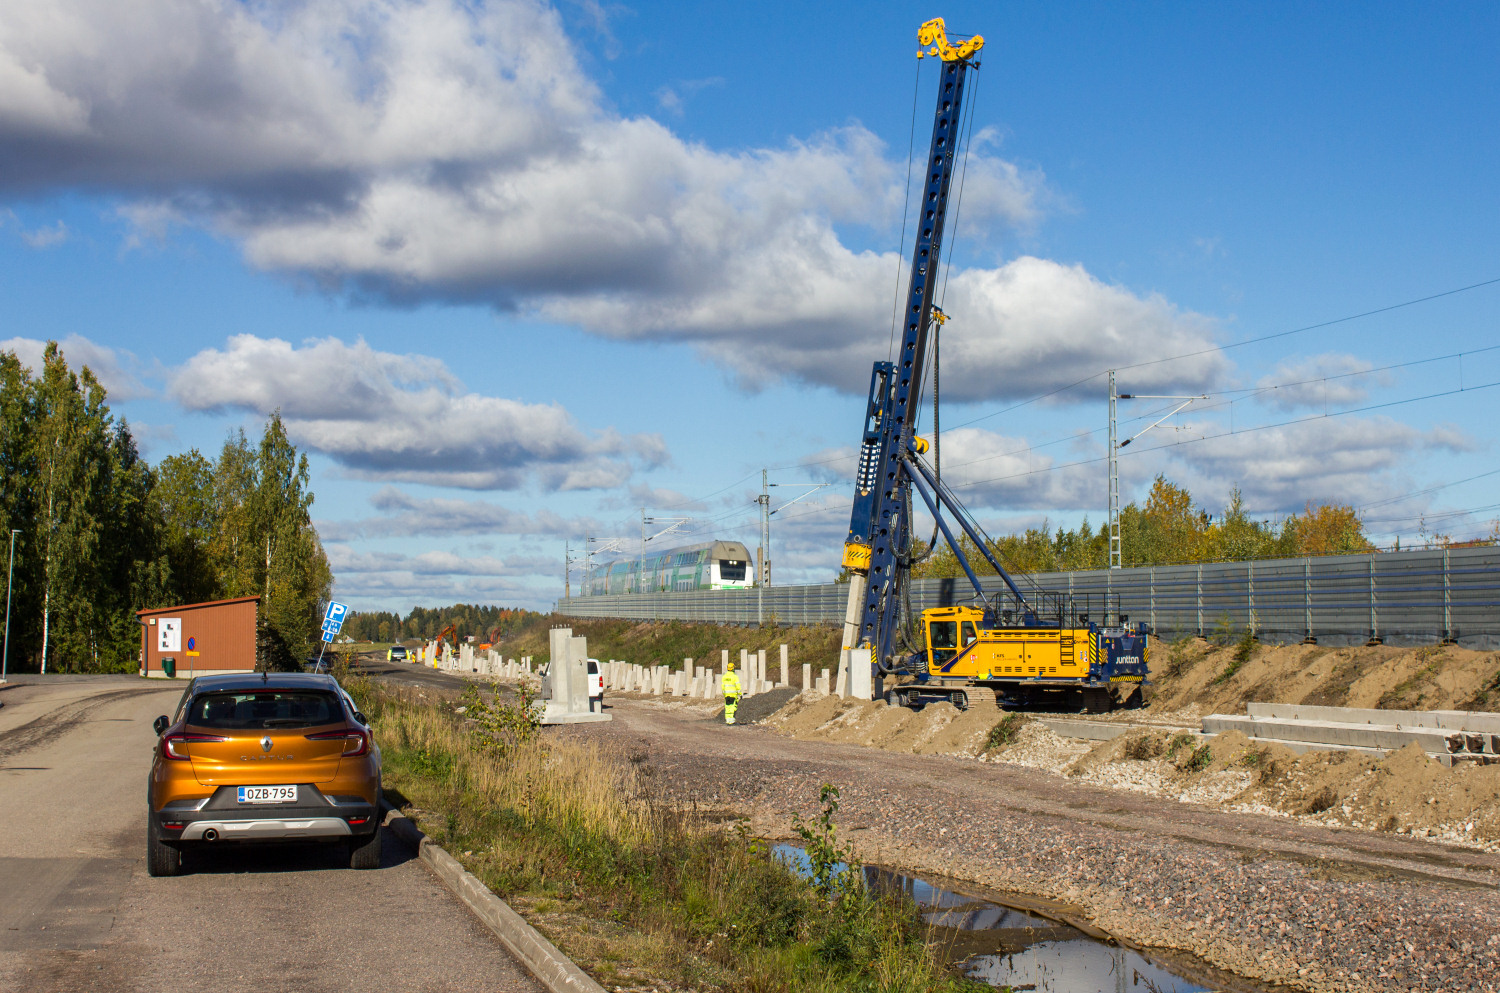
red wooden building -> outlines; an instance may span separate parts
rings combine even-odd
[[[142,675],[150,677],[166,676],[165,662],[170,660],[178,677],[190,677],[197,674],[254,671],[256,665],[257,621],[261,596],[251,596],[232,599],[138,611],[138,617],[142,626]]]

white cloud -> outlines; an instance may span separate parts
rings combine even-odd
[[[632,476],[633,464],[660,465],[668,456],[659,435],[623,436],[611,429],[589,435],[578,427],[564,408],[555,404],[528,404],[508,399],[461,392],[455,377],[436,358],[378,352],[361,340],[350,346],[336,339],[309,340],[300,349],[283,340],[240,335],[230,338],[223,350],[210,348],[198,353],[173,374],[169,393],[186,408],[199,411],[246,410],[262,415],[280,409],[289,434],[300,443],[331,456],[359,478],[424,483],[478,489],[517,489],[531,479],[547,490],[606,488],[622,484]]]
[[[591,519],[567,518],[546,509],[530,514],[484,501],[447,498],[416,498],[394,487],[384,487],[371,498],[371,504],[382,516],[353,521],[319,521],[319,533],[325,540],[340,541],[358,538],[469,535],[522,535],[579,536],[599,528]]]
[[[1256,395],[1261,402],[1283,410],[1314,409],[1334,410],[1363,402],[1371,385],[1390,382],[1388,375],[1370,374],[1372,363],[1348,354],[1332,353],[1318,356],[1283,361],[1271,372],[1261,378],[1256,384],[1262,392]]]
[[[560,580],[561,561],[541,558],[499,558],[490,555],[468,556],[445,550],[424,552],[413,556],[396,552],[356,552],[344,546],[328,546],[329,561],[335,575],[335,596],[362,609],[409,609],[413,603],[446,604],[457,602],[487,602],[544,609],[562,593],[551,588]]]
[[[969,426],[942,433],[942,480],[953,489],[967,506],[1016,511],[1039,508],[1076,508],[1105,503],[1103,480],[1107,479],[1107,466],[1097,459],[1105,454],[1101,445],[1090,443],[1085,451],[1060,452],[1055,445],[1037,450],[1024,438],[1012,437]]]
[[[1151,453],[1147,449],[1122,458],[1122,467],[1138,458],[1153,471],[1164,471],[1171,480],[1185,486],[1202,505],[1212,508],[1226,502],[1233,487],[1240,488],[1247,507],[1263,513],[1300,512],[1308,501],[1358,506],[1417,488],[1409,474],[1415,453],[1444,449],[1464,452],[1473,443],[1450,425],[1425,432],[1387,417],[1334,417],[1224,435],[1224,424],[1196,424],[1189,429],[1208,436],[1207,440]]]
[[[685,343],[751,386],[787,377],[860,394],[872,358],[882,356],[897,257],[849,248],[841,227],[864,227],[884,241],[901,217],[904,173],[873,134],[857,124],[775,148],[718,151],[685,141],[654,120],[614,115],[578,65],[555,10],[535,0],[467,4],[452,0],[327,0],[318,4],[250,5],[223,0],[60,0],[0,7],[0,78],[18,81],[0,89],[0,187],[17,194],[84,187],[131,197],[125,212],[160,230],[164,220],[186,219],[237,239],[251,265],[313,280],[326,290],[386,301],[473,302],[566,322],[614,339]],[[964,362],[951,364],[951,399],[981,400],[1030,395],[1111,363],[1212,346],[1212,323],[1158,298],[1104,283],[1078,267],[1025,257],[997,267],[954,270],[946,307],[956,316],[947,336]],[[983,130],[968,159],[962,218],[965,234],[1034,224],[1048,195],[1042,176],[1001,159]],[[1226,367],[1222,357],[1209,355],[1147,369],[1140,386],[1204,386]],[[584,3],[583,13],[599,21],[603,7]]]
[[[702,79],[680,81],[673,85],[660,87],[656,93],[658,105],[661,109],[678,116],[683,113],[687,101],[704,89],[714,87],[722,87],[726,81],[723,77],[716,76]]]
[[[74,333],[59,341],[60,349],[70,368],[76,372],[87,366],[105,388],[110,400],[117,401],[134,399],[150,396],[151,392],[137,375],[138,361],[134,354],[102,345]],[[14,352],[21,363],[38,375],[47,343],[39,339],[16,337],[0,341],[0,351]]]
[[[54,225],[21,232],[22,239],[30,246],[34,248],[43,249],[54,247],[65,242],[69,235],[69,231],[64,221],[58,220]]]

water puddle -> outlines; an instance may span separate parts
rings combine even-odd
[[[873,891],[905,895],[917,903],[949,960],[958,963],[963,974],[994,986],[1043,993],[1200,993],[1211,989],[1136,951],[1092,937],[1065,923],[913,876],[874,866],[863,868],[867,884]],[[779,844],[774,852],[800,873],[808,873],[808,857],[799,845]]]

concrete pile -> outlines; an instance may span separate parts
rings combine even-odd
[[[573,637],[569,628],[554,628],[549,633],[551,658],[542,687],[542,700],[536,704],[542,710],[541,724],[549,725],[612,721],[612,714],[593,711],[589,688],[587,638]]]

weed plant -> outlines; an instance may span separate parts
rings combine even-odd
[[[847,847],[836,840],[837,789],[823,787],[820,814],[811,824],[797,821],[813,868],[807,880],[746,831],[715,828],[689,810],[663,802],[653,791],[651,770],[641,757],[626,759],[588,741],[549,738],[537,732],[528,699],[507,704],[474,691],[458,706],[358,680],[350,688],[374,726],[383,759],[385,783],[406,797],[425,829],[500,895],[542,916],[533,922],[607,986],[644,985],[766,992],[985,990],[953,974],[927,942],[928,930],[911,901],[869,893]]]
[[[1222,684],[1230,680],[1252,657],[1256,641],[1252,630],[1246,629],[1237,641],[1229,663],[1215,680],[1215,684]]]
[[[1007,747],[1017,739],[1021,729],[1029,720],[1019,713],[1010,713],[1005,716],[992,727],[987,736],[985,750],[991,750]]]
[[[1183,771],[1192,772],[1197,772],[1207,768],[1211,763],[1213,759],[1210,745],[1204,744],[1192,750],[1180,767]]]

